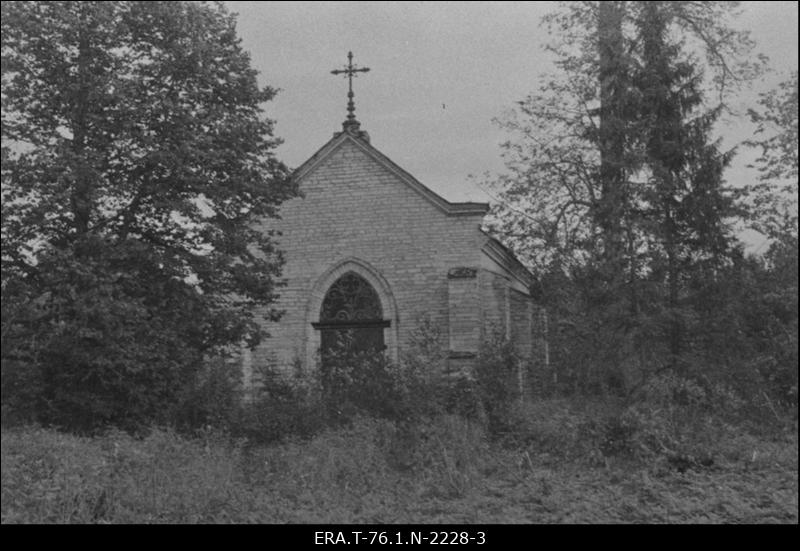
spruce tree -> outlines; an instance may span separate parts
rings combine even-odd
[[[733,246],[734,238],[729,223],[734,215],[733,193],[724,186],[723,171],[730,161],[730,155],[721,152],[716,141],[710,137],[720,109],[705,110],[701,76],[690,61],[683,55],[677,42],[669,38],[669,29],[674,15],[669,2],[646,2],[637,4],[637,34],[642,47],[640,67],[634,80],[640,99],[638,138],[641,142],[643,175],[646,179],[641,196],[641,223],[647,234],[649,278],[664,288],[665,311],[671,365],[685,375],[686,362],[680,358],[690,309],[691,297],[686,292],[690,278],[710,274],[708,270],[720,265]]]
[[[557,73],[543,83],[538,93],[528,96],[503,122],[513,137],[503,145],[507,172],[487,184],[498,194],[491,228],[540,272],[543,285],[570,285],[572,289],[542,288],[541,294],[564,330],[554,338],[563,340],[562,352],[575,358],[565,363],[594,365],[578,379],[604,379],[623,366],[635,365],[647,372],[665,363],[684,372],[682,357],[692,315],[691,278],[712,275],[736,244],[727,224],[734,211],[734,195],[725,186],[721,175],[730,158],[712,137],[715,122],[726,107],[732,85],[756,75],[759,66],[745,59],[753,44],[745,34],[730,28],[735,2],[575,2],[547,18],[554,41]],[[575,356],[575,349],[589,349],[584,356]]]

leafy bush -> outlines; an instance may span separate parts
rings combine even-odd
[[[37,269],[42,270],[37,282],[44,290],[14,282],[12,294],[4,289],[2,366],[3,376],[3,404],[6,410],[15,411],[40,423],[88,433],[111,425],[131,429],[167,422],[185,382],[192,379],[202,363],[197,331],[183,322],[187,318],[199,319],[197,292],[172,281],[160,281],[153,259],[133,244],[110,245],[101,239],[91,239],[80,244],[85,254],[79,259],[57,252],[40,256]],[[127,254],[136,255],[135,268],[125,266],[121,257]],[[7,298],[12,298],[10,312],[4,304]]]
[[[243,393],[240,368],[236,363],[228,362],[222,357],[216,357],[206,362],[203,368],[192,377],[182,390],[171,420],[179,430],[193,432],[205,430],[209,427],[220,429],[230,429],[240,414]]]
[[[513,431],[512,412],[515,404],[521,398],[518,378],[520,365],[512,343],[499,333],[494,333],[482,344],[478,356],[475,371],[475,380],[477,392],[486,415],[489,433],[498,436]]]
[[[421,319],[412,335],[402,361],[397,370],[403,395],[403,418],[407,420],[415,420],[419,421],[444,414],[456,414],[469,419],[479,418],[482,414],[482,406],[473,374],[449,371],[446,348],[440,327],[436,325],[426,316]]]
[[[232,428],[234,434],[247,437],[251,442],[269,442],[285,440],[293,437],[308,438],[323,430],[327,425],[328,420],[324,410],[320,390],[314,381],[297,373],[293,378],[266,368],[261,370],[260,385],[254,390],[254,394],[241,405],[240,414]]]
[[[689,464],[710,464],[719,441],[732,429],[745,402],[728,388],[721,385],[665,374],[650,379],[618,419],[616,425],[619,442],[614,451],[631,453],[643,459],[665,459],[672,462],[679,461]]]
[[[607,430],[619,416],[620,407],[612,401],[583,398],[579,400],[558,398],[515,402],[510,409],[508,428],[501,436],[500,442],[505,449],[522,453],[525,457],[545,465],[560,464],[564,462],[585,462],[590,465],[601,464],[607,453],[612,453],[614,435],[614,429]]]
[[[432,321],[429,316],[423,316],[412,333],[409,344],[397,369],[403,398],[404,416],[409,419],[414,418],[418,419],[443,413],[447,409],[448,401],[447,358],[441,328]]]
[[[316,372],[321,393],[322,404],[327,414],[329,421],[335,424],[349,421],[359,414],[365,414],[388,419],[400,419],[403,415],[403,394],[397,366],[381,352],[356,352],[340,349],[329,353],[325,360]]]

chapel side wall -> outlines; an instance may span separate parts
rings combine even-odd
[[[481,308],[481,341],[486,341],[498,338],[509,338],[510,321],[509,316],[509,288],[510,282],[509,278],[495,271],[484,269],[479,273]]]
[[[508,339],[514,348],[515,355],[518,360],[516,373],[518,388],[524,400],[530,396],[533,387],[541,377],[541,329],[538,322],[540,309],[522,284],[507,270],[493,260],[485,257],[479,274],[481,295],[482,333],[482,340]]]
[[[516,352],[520,357],[526,361],[530,361],[533,355],[533,329],[534,303],[530,296],[520,292],[515,289],[511,289],[509,294],[510,296],[510,338],[515,347]]]
[[[309,295],[320,277],[334,265],[348,258],[356,258],[375,268],[385,280],[392,292],[400,316],[392,322],[397,330],[398,348],[402,351],[407,348],[420,320],[426,316],[441,330],[446,348],[448,331],[448,269],[457,266],[475,266],[478,261],[480,234],[477,230],[480,216],[448,216],[352,143],[345,141],[318,167],[303,178],[300,188],[305,197],[289,200],[281,208],[281,220],[264,222],[262,230],[277,229],[283,233],[277,240],[286,257],[283,275],[288,284],[280,292],[277,308],[286,311],[280,323],[266,323],[270,336],[250,355],[252,366],[268,365],[282,371],[290,369],[298,360],[304,364],[307,348]],[[302,365],[307,370],[315,366]]]

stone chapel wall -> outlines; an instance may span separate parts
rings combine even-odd
[[[285,203],[280,212],[282,219],[263,224],[263,231],[277,230],[283,233],[277,239],[286,259],[283,275],[288,285],[281,290],[277,308],[286,311],[280,322],[267,324],[271,337],[251,353],[244,352],[244,366],[268,365],[283,372],[297,365],[308,370],[309,326],[316,312],[309,312],[310,296],[320,278],[339,263],[354,259],[370,267],[383,278],[391,291],[399,317],[392,320],[391,330],[396,332],[398,349],[404,349],[422,317],[427,316],[448,335],[450,297],[447,273],[452,267],[475,266],[483,237],[478,230],[481,216],[448,216],[379,163],[348,141],[344,141],[327,159],[303,178],[300,187],[305,196]]]

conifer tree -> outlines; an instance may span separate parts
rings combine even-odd
[[[700,75],[690,62],[683,58],[677,43],[669,38],[669,26],[674,15],[668,2],[646,2],[639,5],[636,21],[638,38],[642,46],[641,61],[635,80],[641,100],[638,112],[643,174],[646,178],[641,196],[641,223],[649,237],[647,241],[649,277],[664,285],[670,361],[678,371],[685,372],[686,365],[680,358],[686,323],[686,309],[680,305],[691,302],[691,297],[683,296],[685,283],[701,270],[718,267],[735,243],[728,221],[734,216],[733,193],[724,186],[723,171],[732,156],[721,152],[710,134],[720,109],[705,110]]]
[[[563,318],[565,354],[579,346],[594,350],[591,363],[601,365],[590,378],[632,363],[649,370],[665,361],[677,370],[691,313],[688,280],[702,271],[708,275],[736,245],[726,224],[734,213],[734,195],[723,185],[722,172],[730,158],[712,137],[713,127],[734,86],[758,73],[759,64],[745,59],[753,44],[746,34],[732,30],[730,23],[736,4],[731,2],[574,2],[546,19],[556,40],[549,48],[557,55],[557,74],[545,82],[539,92],[528,97],[503,122],[513,137],[503,145],[507,172],[487,184],[499,194],[491,228],[542,273],[544,283],[575,285],[570,293],[544,287],[542,295]]]

